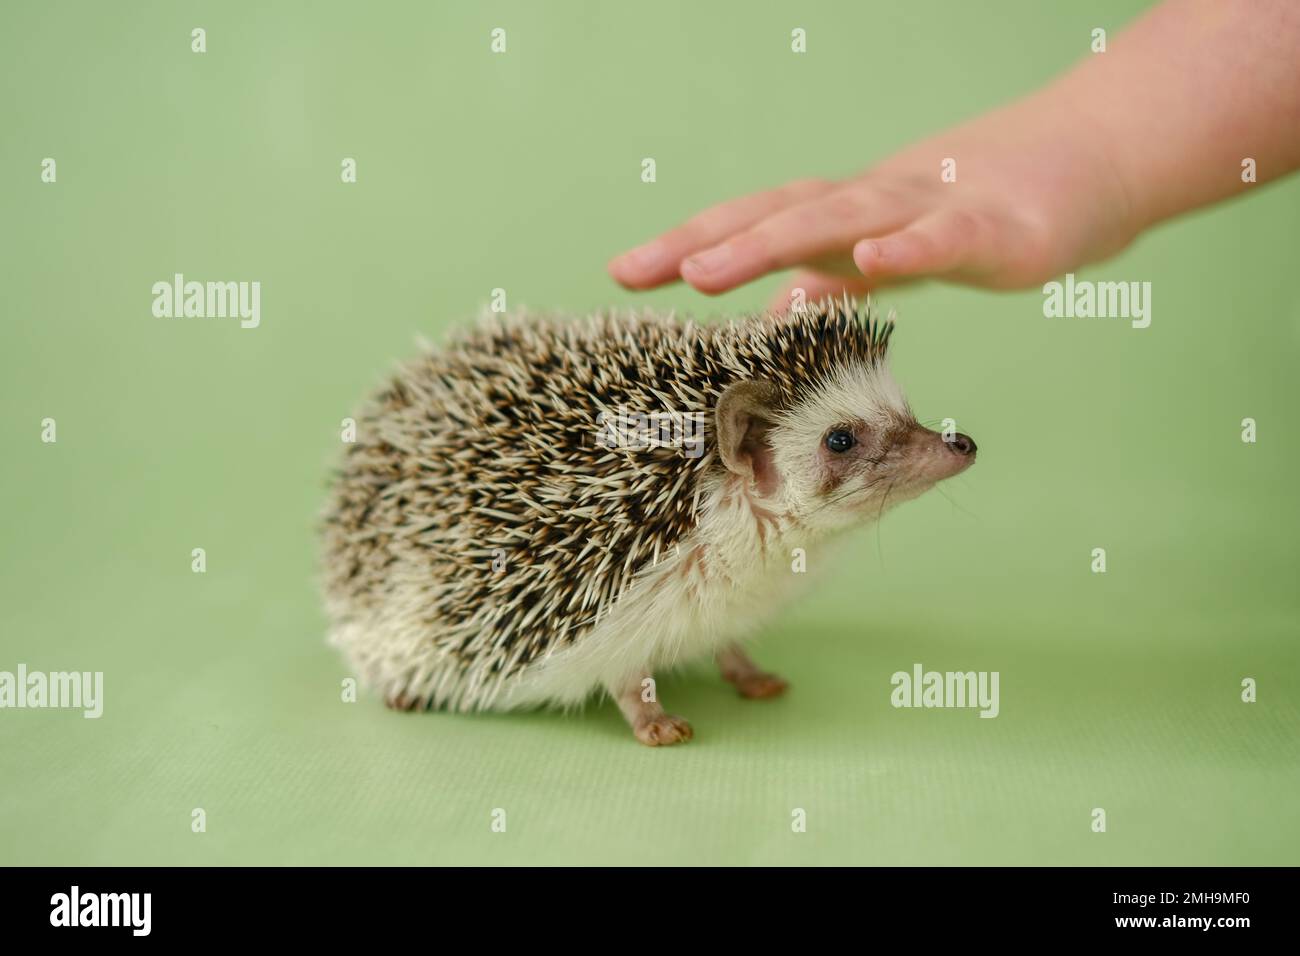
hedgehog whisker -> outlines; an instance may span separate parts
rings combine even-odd
[[[887,503],[888,497],[897,481],[892,479],[882,498],[880,507],[875,524],[877,534],[878,558],[883,567],[884,562],[883,555],[883,548],[881,532],[881,520]]]
[[[945,491],[941,485],[935,485],[935,490],[939,492],[950,504],[953,508],[969,516],[978,520],[980,516],[959,505],[956,500]]]
[[[870,488],[885,480],[887,476],[882,475],[872,479],[861,486],[854,486],[832,496],[810,512],[809,516],[817,514],[823,509]],[[878,465],[882,459],[868,459]]]

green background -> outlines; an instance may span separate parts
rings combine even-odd
[[[707,315],[762,306],[776,277],[713,301],[681,286],[636,296],[606,277],[605,259],[714,201],[806,175],[845,175],[926,134],[1034,88],[1086,54],[1093,26],[1117,30],[1141,10],[1137,3],[656,3],[5,3],[0,19],[2,253],[0,669],[104,671],[105,713],[0,710],[0,863],[91,863],[1300,863],[1297,542],[1300,179],[1155,229],[1113,262],[1077,271],[1081,279],[1151,281],[1153,323],[1043,318],[1042,297],[924,284],[883,296],[900,314],[893,366],[923,420],[953,416],[981,445],[979,466],[830,552],[814,552],[815,590],[776,622],[755,655],[793,683],[780,701],[741,701],[706,666],[660,680],[660,696],[698,732],[687,747],[639,747],[609,703],[575,715],[406,715],[339,699],[344,663],[324,642],[314,530],[344,416],[416,342],[472,317],[501,286],[514,306],[660,305]],[[262,282],[262,327],[151,316],[151,285],[172,276]],[[912,667],[1001,672],[1001,715],[891,708],[889,676]],[[507,29],[508,53],[489,53],[489,30]],[[357,158],[359,182],[340,183],[341,158]],[[1090,573],[1092,548],[1107,548],[1108,573]],[[808,30],[808,53],[790,53],[792,28]],[[194,26],[207,28],[207,54],[189,51]],[[640,182],[641,158],[657,159],[658,182]],[[40,182],[42,158],[57,159],[58,183]],[[1245,416],[1259,420],[1258,443],[1240,441]],[[193,547],[207,549],[207,574],[190,572]],[[57,419],[57,444],[39,440],[44,417]],[[1239,700],[1246,676],[1258,680],[1258,703]],[[1092,808],[1107,810],[1107,833],[1091,832]],[[807,833],[791,832],[792,809],[807,810]],[[207,833],[190,832],[195,807],[207,811]],[[496,807],[508,811],[506,834],[489,828]]]

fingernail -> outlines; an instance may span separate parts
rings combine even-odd
[[[860,271],[865,275],[881,261],[881,251],[878,243],[872,240],[861,240],[854,249],[854,261]]]
[[[616,260],[618,264],[642,271],[652,270],[661,265],[665,259],[664,247],[659,242],[651,242],[630,250]]]
[[[683,267],[699,273],[710,273],[716,271],[726,265],[731,260],[731,249],[726,246],[720,246],[693,256],[683,263]]]

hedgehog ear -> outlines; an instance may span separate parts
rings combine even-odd
[[[730,472],[754,481],[762,494],[769,495],[780,483],[766,435],[775,420],[774,408],[777,389],[768,381],[743,380],[727,387],[719,398],[716,410],[716,432],[720,457],[724,465]]]

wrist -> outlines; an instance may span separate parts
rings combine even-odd
[[[1068,74],[1047,88],[1042,94],[1051,113],[1063,120],[1064,136],[1069,145],[1088,167],[1093,191],[1091,198],[1097,213],[1108,222],[1110,231],[1129,237],[1135,236],[1162,218],[1151,205],[1150,180],[1136,164],[1142,150],[1126,148],[1130,140],[1116,126],[1106,105],[1107,101],[1088,88],[1086,78],[1076,71]]]

